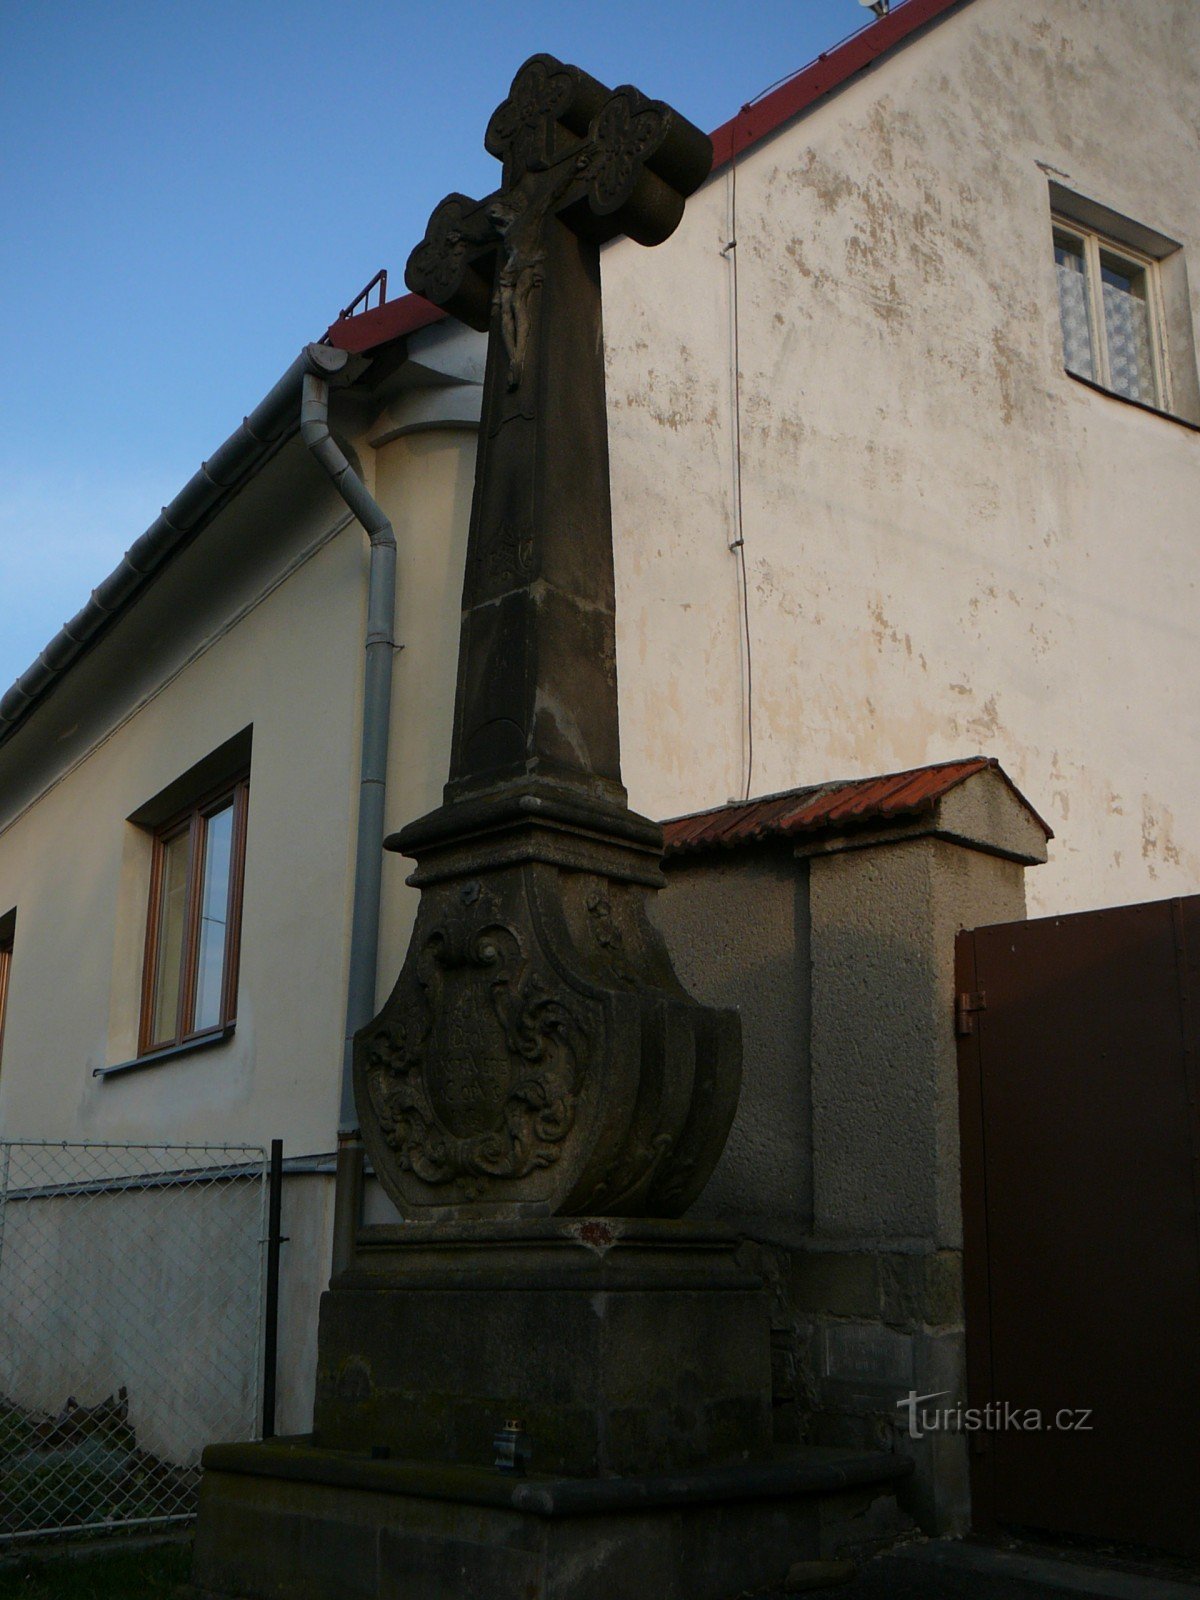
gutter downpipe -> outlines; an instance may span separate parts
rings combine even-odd
[[[351,1265],[361,1213],[364,1154],[353,1093],[353,1038],[374,1016],[393,662],[397,547],[392,524],[333,439],[328,428],[329,380],[344,370],[349,359],[348,352],[315,343],[306,349],[307,365],[303,380],[300,431],[304,442],[370,538],[359,800],[345,1026],[341,1076],[333,1232],[333,1275]]]

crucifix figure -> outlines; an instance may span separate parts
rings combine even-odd
[[[555,186],[542,185],[541,193],[516,186],[508,195],[497,195],[488,203],[485,215],[500,238],[502,259],[496,275],[496,287],[493,304],[499,313],[502,338],[509,360],[506,376],[506,386],[510,391],[520,386],[528,341],[534,291],[542,286],[541,268],[546,256],[541,241],[548,214],[577,175],[569,165]]]
[[[488,127],[484,144],[504,164],[502,186],[479,202],[453,193],[437,207],[406,271],[408,285],[490,336],[467,555],[450,771],[443,805],[387,842],[415,859],[422,899],[407,958],[388,1004],[356,1040],[356,1091],[363,1134],[379,1179],[407,1215],[435,1219],[575,1213],[678,1215],[703,1186],[725,1140],[741,1080],[737,1017],[701,1007],[682,990],[645,902],[661,884],[661,828],[628,810],[619,761],[612,554],[599,246],[622,232],[649,246],[668,238],[712,162],[709,139],[669,107],[627,87],[611,91],[578,69],[540,54],[524,64]]]

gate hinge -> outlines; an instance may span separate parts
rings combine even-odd
[[[985,991],[963,992],[958,995],[955,1008],[955,1030],[958,1037],[969,1036],[975,1032],[974,1019],[975,1013],[985,1010],[987,1004]]]

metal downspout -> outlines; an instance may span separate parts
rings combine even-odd
[[[323,345],[307,347],[308,368],[303,379],[300,431],[304,442],[369,536],[370,545],[359,803],[345,1027],[341,1076],[333,1248],[334,1274],[351,1263],[361,1207],[363,1151],[353,1096],[353,1035],[374,1016],[394,640],[397,549],[393,526],[333,439],[328,428],[329,381],[347,366],[348,353]]]

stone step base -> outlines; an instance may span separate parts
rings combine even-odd
[[[282,1440],[254,1445],[213,1446],[206,1453],[191,1596],[249,1600],[475,1600],[723,1600],[780,1583],[794,1563],[846,1552],[849,1529],[867,1529],[877,1544],[895,1510],[892,1487],[908,1466],[900,1457],[805,1449],[774,1460],[641,1478],[598,1479],[516,1478],[480,1469],[387,1461],[314,1448],[304,1440]]]

